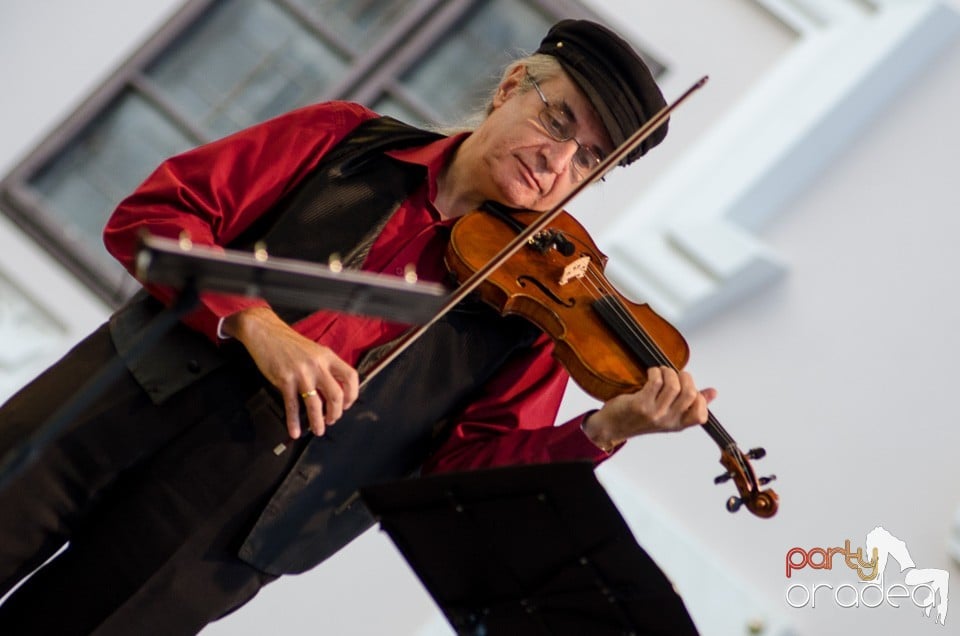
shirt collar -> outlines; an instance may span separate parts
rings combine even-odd
[[[390,151],[385,153],[388,156],[408,163],[421,165],[427,168],[427,199],[432,208],[437,192],[437,181],[442,170],[450,161],[455,150],[471,133],[464,132],[436,140],[421,147],[407,148]]]

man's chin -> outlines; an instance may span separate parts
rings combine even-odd
[[[538,197],[538,192],[534,192],[525,182],[513,182],[509,188],[502,189],[503,197],[501,201],[503,204],[516,209],[533,209],[537,205]]]

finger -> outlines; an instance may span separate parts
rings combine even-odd
[[[708,418],[708,411],[706,401],[702,395],[698,393],[695,402],[684,412],[680,422],[682,429],[690,426],[706,423]]]
[[[663,372],[661,367],[652,367],[647,370],[647,376],[645,384],[638,393],[654,402],[663,385]]]
[[[675,403],[681,392],[681,383],[680,378],[676,371],[668,367],[662,367],[662,386],[658,395],[656,404],[658,417],[662,417],[676,408]],[[678,414],[683,411],[676,411]]]
[[[683,426],[691,426],[697,424],[705,424],[709,417],[709,410],[708,406],[716,397],[718,393],[716,389],[712,388],[707,388],[697,392],[695,400],[688,409],[684,412],[683,421]]]
[[[323,397],[323,401],[325,406],[325,422],[330,425],[334,424],[342,415],[344,397],[342,388],[330,373],[322,373],[317,379],[317,387]]]
[[[695,402],[701,396],[697,388],[692,375],[685,371],[679,372],[680,391],[676,399],[676,403],[679,413],[685,413]]]
[[[305,391],[301,392],[300,396],[306,409],[310,429],[315,435],[320,436],[324,434],[326,422],[324,416],[324,402],[320,395],[316,389],[310,389]]]
[[[292,439],[298,439],[301,434],[301,430],[299,414],[300,406],[299,397],[296,391],[292,389],[282,391],[285,410],[286,422],[288,433]]]
[[[331,374],[340,385],[343,395],[343,410],[346,410],[352,406],[358,398],[359,390],[359,378],[355,369],[341,359],[338,358],[331,362],[330,369]]]

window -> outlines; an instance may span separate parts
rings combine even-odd
[[[416,124],[435,123],[457,124],[456,117],[481,110],[496,73],[507,61],[524,52],[517,47],[534,48],[551,23],[563,17],[590,17],[581,6],[567,0],[192,0],[43,145],[0,184],[5,212],[112,305],[120,304],[138,286],[102,248],[101,229],[113,208],[164,158],[300,106],[321,100],[348,99],[371,105],[376,110]],[[656,72],[663,67],[650,59]]]

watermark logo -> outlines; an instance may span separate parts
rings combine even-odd
[[[847,539],[842,547],[804,549],[799,547],[792,548],[786,553],[785,566],[788,580],[796,571],[808,568],[818,570],[832,570],[835,565],[840,568],[845,566],[856,572],[859,584],[844,583],[836,587],[821,583],[810,585],[795,582],[786,589],[786,600],[793,608],[812,607],[830,597],[841,607],[877,607],[885,602],[895,608],[910,601],[929,618],[936,609],[935,620],[944,626],[948,608],[949,574],[946,570],[916,567],[904,542],[879,525],[867,534],[865,548],[857,547],[855,551],[851,549],[851,540]],[[903,581],[884,586],[884,574],[890,561],[896,561],[903,576]]]

